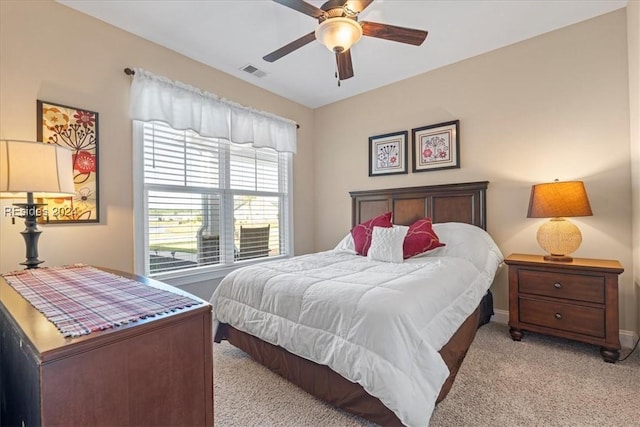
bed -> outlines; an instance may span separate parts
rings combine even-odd
[[[488,182],[467,183],[351,192],[353,226],[391,211],[394,225],[409,225],[425,217],[430,217],[445,246],[398,264],[377,262],[342,249],[349,235],[333,250],[252,266],[237,270],[225,277],[212,296],[217,343],[224,339],[249,354],[256,360],[310,393],[338,407],[382,425],[427,425],[435,404],[445,398],[479,326],[489,321],[493,311],[491,294],[488,289],[502,261],[502,254],[486,232],[486,193]],[[477,243],[467,245],[466,235],[490,247],[488,251],[475,249]],[[444,283],[448,285],[438,288],[431,283]],[[455,255],[458,247],[464,255]]]

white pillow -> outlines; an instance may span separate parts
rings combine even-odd
[[[449,222],[433,224],[433,229],[438,236],[441,242],[446,243],[446,246],[440,247],[426,253],[410,258],[427,257],[440,257],[449,256],[463,258],[469,260],[479,271],[494,271],[503,260],[503,255],[495,242],[487,232],[479,227],[464,223]]]
[[[374,260],[386,262],[399,263],[403,263],[403,245],[405,237],[408,231],[409,227],[405,226],[395,226],[389,228],[381,227],[374,227],[373,229],[371,245],[368,252],[367,257],[370,260]]]
[[[335,246],[334,251],[339,252],[344,252],[352,254],[357,254],[355,247],[355,243],[353,237],[350,232]]]

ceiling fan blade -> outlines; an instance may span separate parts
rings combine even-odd
[[[361,12],[369,6],[373,1],[374,0],[347,0],[347,4],[349,8],[350,9],[356,12]]]
[[[339,53],[336,52],[336,57],[338,73],[338,78],[340,81],[348,79],[354,76],[353,66],[350,51],[350,49]]]
[[[306,35],[301,37],[286,45],[270,53],[263,57],[264,60],[268,62],[273,62],[288,54],[301,47],[315,40],[315,30]]]
[[[427,31],[420,30],[401,27],[378,23],[362,21],[364,22],[360,22],[363,30],[363,35],[373,37],[419,46],[423,43],[428,33]]]
[[[288,7],[295,10],[312,17],[318,19],[323,16],[326,12],[321,9],[304,1],[300,0],[272,0],[275,2]]]

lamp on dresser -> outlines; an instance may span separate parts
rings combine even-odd
[[[537,240],[541,247],[550,254],[544,256],[544,260],[568,262],[572,261],[570,254],[578,249],[582,241],[582,236],[578,227],[565,217],[592,216],[592,212],[583,181],[574,181],[560,182],[556,179],[554,182],[532,185],[528,214],[527,218],[552,218],[542,225],[537,232]]]
[[[29,268],[37,268],[43,261],[38,259],[38,240],[41,232],[37,227],[37,218],[42,216],[44,204],[35,203],[35,198],[47,198],[66,197],[76,194],[73,179],[72,152],[60,146],[38,142],[11,140],[0,140],[0,194],[1,198],[18,199],[26,198],[26,203],[13,203],[16,208],[11,214],[25,219],[25,228],[21,233],[25,241],[26,249],[26,262],[19,263]]]

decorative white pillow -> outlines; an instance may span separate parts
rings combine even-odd
[[[373,227],[372,241],[367,256],[369,260],[373,260],[396,263],[402,263],[404,258],[403,253],[403,245],[405,237],[408,231],[409,227],[405,226],[399,226],[395,225],[391,228],[377,227]]]

